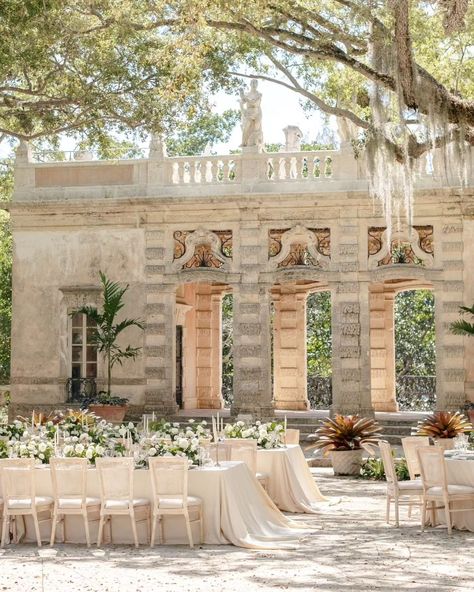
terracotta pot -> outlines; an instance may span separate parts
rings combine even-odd
[[[474,409],[468,409],[467,412],[469,419],[470,423],[474,425]]]
[[[449,450],[454,449],[454,438],[434,438],[435,447],[436,445],[444,450]]]
[[[128,409],[128,405],[119,406],[117,405],[107,405],[93,404],[88,406],[88,410],[93,413],[97,416],[110,422],[117,423],[123,422],[125,416]]]
[[[335,475],[359,475],[362,462],[362,456],[363,452],[362,448],[357,450],[330,451],[330,455]]]

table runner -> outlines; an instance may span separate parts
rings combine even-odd
[[[269,474],[267,492],[278,508],[283,511],[298,513],[317,513],[320,502],[328,500],[321,493],[310,471],[302,450],[299,445],[289,445],[284,448],[261,450],[257,451],[257,471]]]

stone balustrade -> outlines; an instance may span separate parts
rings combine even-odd
[[[23,145],[17,152],[15,176],[15,199],[19,201],[42,199],[122,197],[167,196],[173,197],[198,195],[231,195],[239,193],[270,193],[357,191],[368,191],[368,178],[364,155],[356,159],[351,149],[268,153],[245,150],[237,154],[168,157],[153,150],[147,158],[112,160],[99,160],[93,152],[67,153],[61,161],[51,162],[51,156],[32,155],[27,147]],[[458,164],[450,161],[447,167],[439,167],[443,155],[435,153],[417,162],[415,173],[415,185],[421,188],[455,187],[461,185]],[[473,150],[466,153],[466,184],[473,185]]]

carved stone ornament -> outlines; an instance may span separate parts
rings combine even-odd
[[[66,287],[59,288],[63,295],[63,300],[68,310],[72,310],[80,308],[84,306],[92,306],[98,308],[102,302],[102,289],[97,286],[72,286]]]
[[[307,228],[301,225],[297,225],[291,229],[269,230],[269,260],[272,267],[276,269],[286,269],[290,267],[300,266],[315,267],[319,269],[328,269],[330,262],[330,231],[328,228],[320,229]]]
[[[415,226],[411,228],[406,228],[392,233],[391,244],[388,244],[388,238],[387,229],[382,227],[371,227],[368,231],[368,268],[372,269],[393,264],[403,264],[414,265],[428,268],[433,267],[434,259],[433,226]]]
[[[173,265],[175,270],[194,269],[210,268],[213,269],[228,269],[229,263],[232,253],[232,231],[211,231],[201,227],[193,231],[176,231],[174,234],[174,258]]]

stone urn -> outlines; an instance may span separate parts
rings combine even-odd
[[[101,418],[109,422],[116,423],[120,423],[124,420],[126,413],[128,409],[128,405],[110,405],[96,404],[92,404],[88,406],[88,410],[92,413]]]
[[[335,476],[336,475],[348,475],[359,476],[362,461],[363,449],[357,449],[355,450],[347,450],[331,451],[330,456]]]
[[[434,438],[434,444],[444,450],[449,450],[454,449],[454,438]]]

